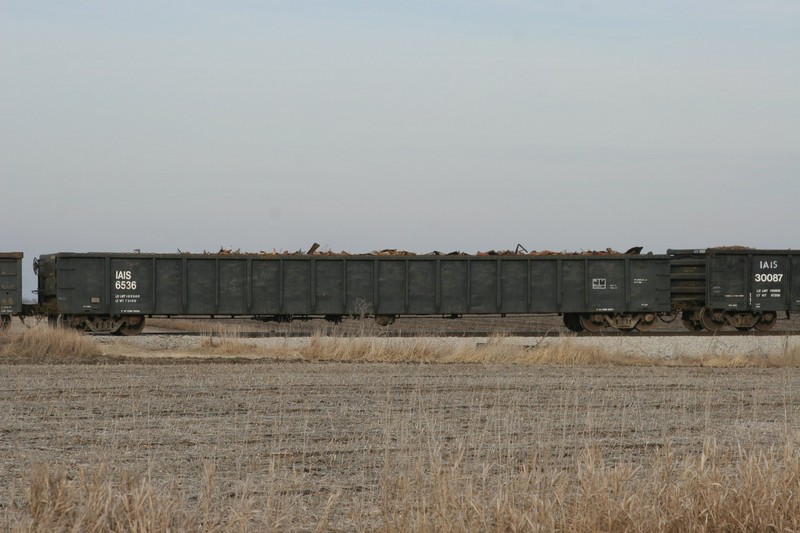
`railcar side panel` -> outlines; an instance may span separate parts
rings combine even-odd
[[[217,280],[216,263],[213,259],[199,258],[189,258],[186,263],[187,307],[187,314],[194,315],[211,315],[216,313],[216,296]]]
[[[278,261],[252,261],[252,305],[251,310],[254,315],[276,315],[281,313],[281,272],[282,262]]]
[[[790,258],[791,266],[788,270],[791,278],[790,283],[790,310],[796,312],[800,312],[800,253],[793,253]]]
[[[341,260],[332,260],[328,261],[315,261],[315,301],[316,313],[324,315],[341,315],[345,313],[344,292],[344,262]]]
[[[155,286],[153,292],[154,297],[153,302],[153,312],[170,315],[185,314],[183,292],[184,292],[183,259],[176,259],[164,258],[162,259],[153,259],[155,280]]]
[[[529,261],[500,261],[500,283],[501,287],[500,294],[500,313],[524,313],[528,312],[528,279]]]
[[[791,254],[753,254],[750,258],[750,265],[748,283],[749,304],[754,311],[783,311],[789,309],[791,291],[790,280]]]
[[[468,307],[462,312],[473,314],[488,314],[497,313],[499,309],[498,300],[498,261],[493,259],[486,260],[478,259],[473,259],[468,261],[469,271],[469,283],[468,287],[469,297]]]
[[[436,314],[436,286],[437,262],[433,260],[424,259],[420,260],[408,261],[408,314]]]
[[[358,316],[375,313],[374,303],[374,260],[370,259],[365,260],[361,259],[348,259],[345,264],[346,268],[345,290],[346,298],[346,313],[351,315]]]
[[[561,294],[561,307],[556,309],[561,312],[572,313],[583,313],[589,311],[586,290],[586,259],[561,259],[560,264],[561,268],[560,279],[556,286],[558,287]]]
[[[126,314],[150,314],[154,312],[155,291],[154,278],[154,262],[152,258],[111,257],[107,260],[109,271],[102,277],[107,280],[107,285],[103,290],[109,294],[107,307],[103,310],[105,314],[119,315]],[[72,258],[78,265],[77,258]]]
[[[545,258],[527,261],[529,268],[530,292],[530,302],[529,311],[533,313],[546,313],[564,311],[564,306],[561,301],[563,297],[562,286],[564,282],[563,276],[559,279],[558,269],[561,264],[561,260]],[[579,306],[583,299],[582,293],[575,295]],[[574,290],[582,290],[582,283]],[[570,295],[575,291],[569,291]]]
[[[670,296],[669,261],[662,257],[616,257],[604,258],[559,259],[561,270],[559,283],[562,301],[559,311],[567,313],[623,313],[641,311],[668,312],[670,308]]]
[[[748,310],[748,279],[750,270],[748,256],[740,254],[710,254],[709,257],[707,306],[714,309],[735,310]]]
[[[798,279],[800,275],[797,264],[800,254],[790,251],[752,250],[743,251],[737,250],[710,250],[708,254],[708,269],[707,306],[712,309],[761,312],[770,311],[790,311],[800,309],[800,287]]]
[[[106,314],[110,312],[109,302],[111,295],[108,289],[107,279],[106,258],[94,256],[88,257],[63,257],[58,259],[56,272],[57,280],[57,304],[60,313],[75,314]]]
[[[377,305],[377,314],[402,314],[406,313],[406,261],[381,261],[377,261],[378,278]]]
[[[249,314],[248,298],[249,286],[248,259],[217,259],[218,276],[219,280],[217,290],[217,314],[228,315]]]
[[[440,262],[440,313],[445,314],[457,314],[464,313],[467,308],[468,296],[468,283],[467,260],[463,259],[456,260],[444,260]]]
[[[282,285],[283,285],[282,302],[282,314],[299,315],[306,315],[311,313],[311,261],[295,260],[283,262]]]
[[[629,300],[625,306],[630,310],[653,311],[665,312],[671,310],[670,291],[670,265],[667,259],[644,259],[631,258],[628,263],[629,272],[626,276],[628,287],[627,291]]]
[[[594,312],[616,313],[626,311],[626,295],[625,260],[613,259],[600,259],[587,262],[587,269],[586,291],[588,295],[588,310]]]

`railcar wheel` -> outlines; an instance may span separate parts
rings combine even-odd
[[[643,332],[648,332],[653,330],[657,325],[656,315],[647,313],[640,315],[640,320],[636,323],[635,327],[638,331]]]
[[[145,324],[145,316],[129,316],[126,320],[114,333],[123,336],[135,336],[143,331]]]
[[[771,330],[777,322],[777,315],[774,313],[763,313],[758,321],[754,327],[757,331],[761,332],[765,332]]]
[[[601,332],[605,328],[604,324],[593,321],[591,315],[587,314],[581,314],[580,317],[580,323],[583,328],[587,331],[593,333]]]
[[[714,312],[711,309],[705,308],[701,311],[700,318],[700,322],[705,329],[712,332],[718,332],[723,329],[726,323],[723,316],[715,316]]]
[[[662,322],[669,324],[673,322],[678,318],[678,314],[677,313],[665,312],[661,312],[657,313],[657,315]]]
[[[581,323],[579,314],[573,313],[565,313],[563,316],[563,322],[565,326],[569,331],[576,332],[580,332],[585,331]]]

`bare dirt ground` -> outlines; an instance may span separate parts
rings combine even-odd
[[[532,499],[547,493],[554,502],[565,501],[559,490],[572,483],[579,488],[565,496],[583,502],[587,471],[601,463],[623,472],[624,479],[649,478],[656,463],[661,474],[690,457],[715,457],[721,472],[733,471],[765,450],[778,451],[758,464],[761,471],[776,472],[794,460],[800,444],[800,368],[794,363],[774,368],[724,368],[726,358],[743,357],[746,363],[779,352],[797,358],[798,336],[674,337],[621,336],[580,338],[557,335],[536,338],[506,337],[502,328],[488,338],[455,338],[432,335],[429,339],[388,338],[372,334],[362,320],[350,332],[310,330],[311,338],[244,338],[242,324],[208,322],[208,335],[75,336],[99,349],[96,364],[81,364],[87,357],[44,359],[40,365],[6,359],[0,373],[0,530],[12,530],[34,505],[32,477],[40,464],[75,481],[100,468],[144,478],[189,514],[201,514],[207,501],[240,517],[250,530],[350,531],[444,529],[469,531],[478,523],[437,522],[430,501],[462,501],[460,491],[469,491],[469,503],[454,512],[458,516],[494,508],[497,494],[534,516],[541,505]],[[645,360],[630,366],[605,363],[563,365],[524,363],[540,350],[558,353],[559,343],[568,343],[570,353],[590,353],[594,348]],[[649,365],[646,358],[723,356],[721,367]],[[486,356],[505,343],[518,344],[513,365]],[[441,364],[430,354],[461,343],[454,362]],[[686,475],[678,473],[655,492],[654,501]],[[335,362],[323,362],[328,348],[344,349]],[[359,353],[377,354],[394,362],[371,363]],[[800,526],[800,507],[781,515]],[[682,494],[667,513],[686,508]],[[789,471],[787,493],[792,494],[798,483]],[[8,336],[31,331],[14,324]],[[706,489],[695,491],[701,509]],[[300,348],[316,344],[315,356]],[[105,490],[98,483],[88,499]],[[425,517],[415,523],[409,512]],[[543,526],[520,529],[548,531]]]
[[[657,451],[668,449],[681,453],[700,453],[709,442],[734,452],[740,446],[769,446],[800,438],[800,368],[738,369],[538,366],[466,364],[383,364],[262,362],[245,364],[96,365],[2,365],[0,377],[0,526],[28,505],[28,479],[32,466],[41,462],[74,471],[102,463],[144,475],[159,487],[180,493],[190,502],[199,500],[211,475],[216,499],[234,501],[246,492],[273,512],[286,514],[285,529],[314,530],[326,516],[324,530],[378,529],[393,480],[416,468],[426,469],[431,456],[457,458],[468,472],[502,482],[518,469],[553,465],[567,472],[576,469],[576,459],[590,447],[608,461],[623,461],[636,466]]]

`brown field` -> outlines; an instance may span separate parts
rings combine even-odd
[[[479,531],[797,531],[800,525],[800,368],[719,368],[614,365],[605,361],[572,364],[402,363],[283,361],[270,357],[251,362],[213,363],[181,360],[168,364],[139,364],[108,357],[94,339],[42,335],[3,341],[0,368],[0,529],[24,531],[287,531]],[[7,364],[25,351],[46,354],[31,364]],[[51,364],[56,356],[74,364]]]

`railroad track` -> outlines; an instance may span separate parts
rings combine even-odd
[[[591,333],[587,332],[573,333],[562,330],[501,331],[441,331],[437,332],[427,331],[383,331],[376,335],[368,333],[360,334],[349,332],[327,334],[323,332],[295,331],[258,331],[229,333],[219,332],[181,331],[176,330],[162,331],[150,331],[146,330],[139,335],[146,336],[188,336],[197,337],[201,336],[224,337],[229,336],[239,338],[308,338],[316,336],[329,336],[346,338],[369,337],[406,338],[425,337],[452,338],[505,337],[556,337],[563,336],[580,338],[585,337],[702,337],[758,337],[791,336],[800,335],[800,330],[776,330],[765,332],[752,332],[724,331],[715,333],[706,331],[695,332],[676,330],[668,330],[644,332],[635,331],[625,332],[616,330],[607,332]]]

